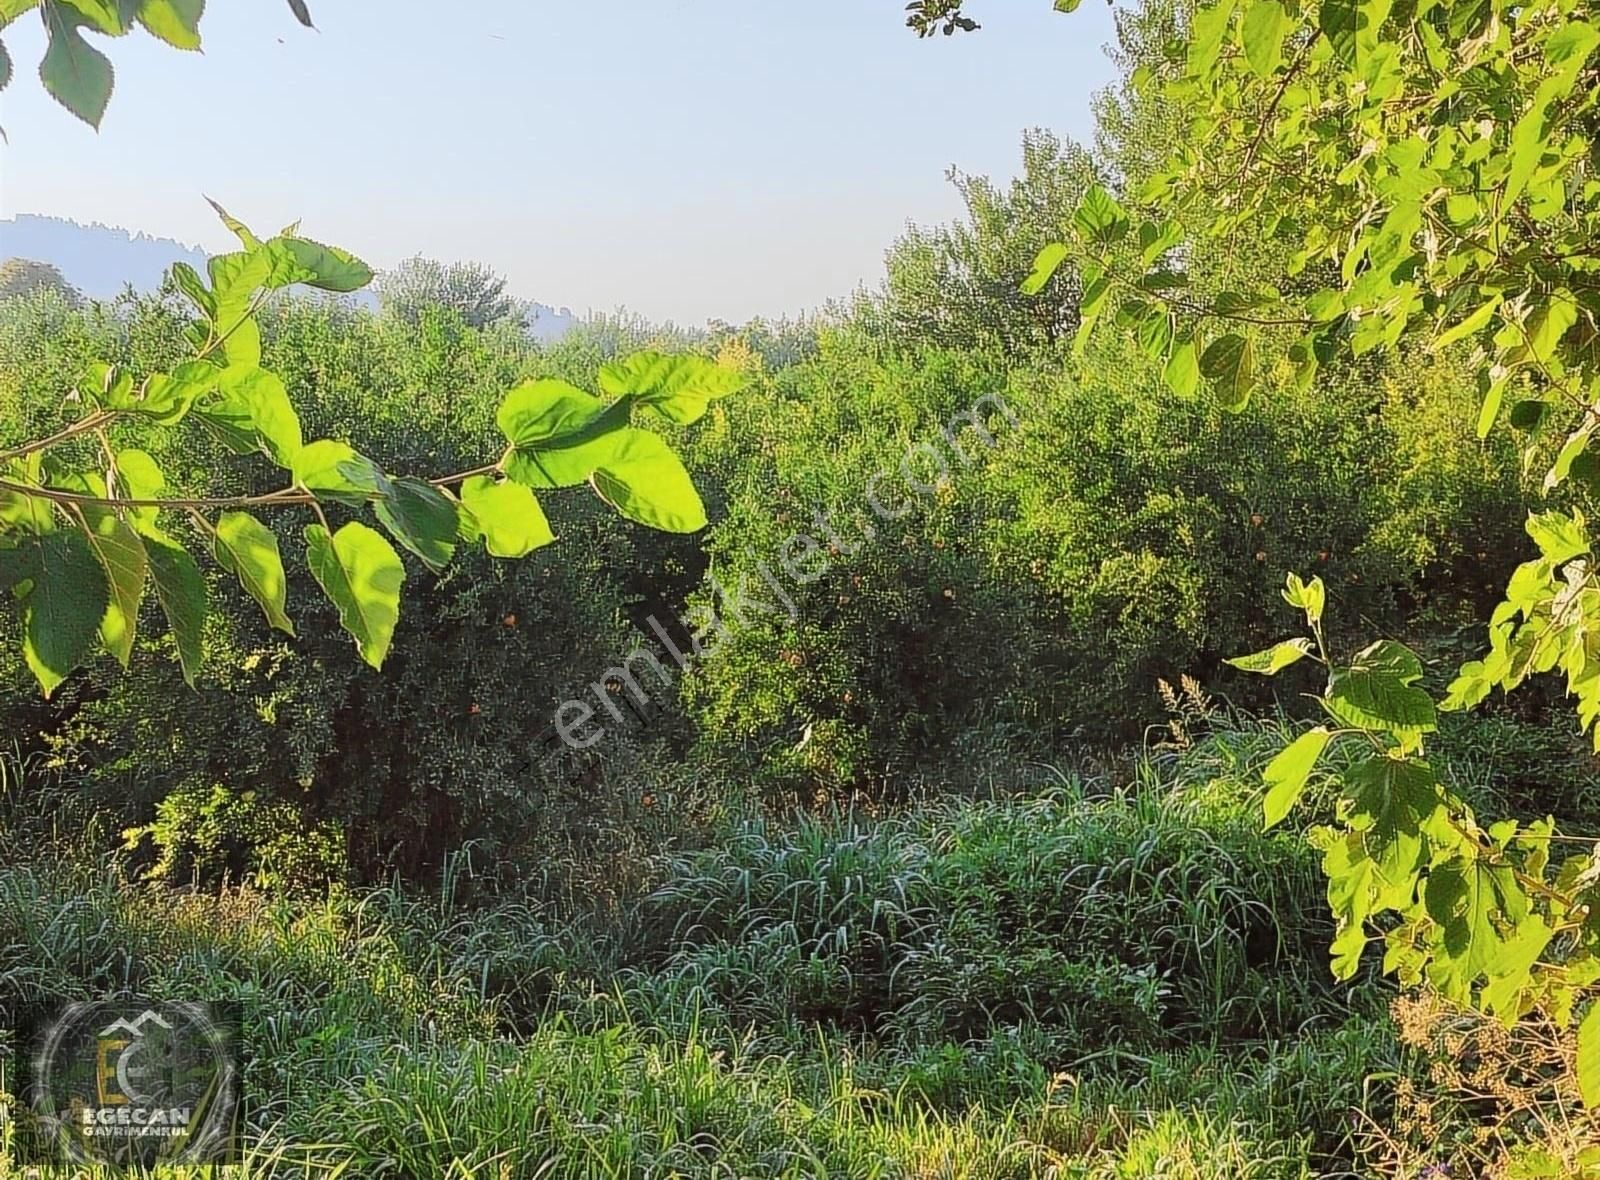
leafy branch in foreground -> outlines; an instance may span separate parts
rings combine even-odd
[[[1387,639],[1367,647],[1346,665],[1329,660],[1322,632],[1324,585],[1290,575],[1284,598],[1304,613],[1311,634],[1229,662],[1244,671],[1272,675],[1307,658],[1327,666],[1328,680],[1317,701],[1329,722],[1306,731],[1274,758],[1265,771],[1264,822],[1270,828],[1289,815],[1320,766],[1334,765],[1335,822],[1311,831],[1328,880],[1327,895],[1339,926],[1332,946],[1334,974],[1351,979],[1375,930],[1382,930],[1385,968],[1407,983],[1426,981],[1455,1002],[1474,1003],[1508,1023],[1538,1008],[1565,1025],[1584,989],[1600,980],[1600,859],[1591,840],[1574,841],[1570,855],[1554,855],[1562,839],[1549,818],[1527,822],[1506,818],[1482,828],[1470,807],[1444,784],[1425,757],[1424,742],[1437,728],[1436,703],[1420,685],[1424,665],[1407,647]],[[1600,1100],[1600,1007],[1592,1005],[1580,1029],[1580,1048],[1595,1064],[1581,1072],[1586,1101]],[[1533,567],[1575,559],[1537,517],[1529,527],[1544,556]],[[1460,708],[1467,701],[1459,681],[1441,708]],[[1341,746],[1349,757],[1330,757]]]
[[[86,32],[121,38],[138,26],[172,47],[196,52],[202,46],[199,26],[206,0],[0,0],[0,31],[28,12],[38,10],[49,40],[39,68],[39,79],[52,97],[85,122],[98,129],[115,83],[112,62],[84,36]],[[0,42],[0,91],[10,82],[14,66],[4,44]],[[291,11],[302,26],[313,27],[305,0],[288,0]]]
[[[265,241],[217,207],[244,248],[209,260],[209,283],[185,263],[174,264],[171,279],[200,315],[188,332],[194,355],[168,372],[134,374],[104,363],[91,364],[75,391],[89,412],[49,435],[0,452],[0,590],[9,590],[20,616],[24,657],[47,696],[99,646],[127,666],[146,589],[152,587],[172,632],[185,677],[192,686],[201,668],[208,595],[199,565],[171,529],[174,518],[185,522],[220,568],[238,579],[275,629],[294,635],[286,608],[288,583],[276,535],[252,510],[299,507],[313,518],[305,527],[307,564],[369,665],[381,667],[396,628],[405,567],[390,538],[436,573],[446,568],[461,545],[481,545],[494,558],[519,558],[555,540],[536,492],[588,484],[624,517],[661,530],[692,533],[707,524],[703,506],[683,465],[660,435],[633,425],[635,412],[674,424],[690,424],[745,382],[740,373],[700,357],[639,353],[603,367],[598,377],[603,398],[556,380],[528,381],[507,393],[496,416],[506,446],[497,457],[465,472],[429,477],[395,474],[336,438],[307,441],[281,378],[261,366],[261,338],[255,315],[270,292],[295,284],[346,293],[370,282],[371,270],[348,253],[299,236],[294,226]],[[200,497],[166,494],[167,479],[148,452],[119,442],[119,426],[203,429],[235,454],[263,456],[283,473],[284,485],[270,492]],[[334,528],[330,512],[369,509],[382,531],[354,518]]]
[[[1069,264],[1082,284],[1080,344],[1107,323],[1134,335],[1180,398],[1208,388],[1223,410],[1243,411],[1257,385],[1281,373],[1309,386],[1322,366],[1410,342],[1425,352],[1456,351],[1477,368],[1479,437],[1509,426],[1556,504],[1527,522],[1541,557],[1520,567],[1489,623],[1490,654],[1463,667],[1445,704],[1464,709],[1541,673],[1560,672],[1600,750],[1600,592],[1588,524],[1566,499],[1573,488],[1600,493],[1600,453],[1590,447],[1600,423],[1600,36],[1585,0],[1430,0],[1407,6],[1384,0],[1217,0],[1194,9],[1165,66],[1136,70],[1134,88],[1186,112],[1187,134],[1173,138],[1147,178],[1119,193],[1091,186],[1061,240],[1041,253],[1023,289],[1038,292]],[[1553,863],[1551,821],[1502,821],[1483,831],[1420,757],[1435,716],[1416,658],[1397,644],[1380,643],[1332,674],[1321,704],[1341,728],[1304,734],[1268,771],[1268,820],[1282,818],[1326,745],[1365,742],[1372,753],[1341,774],[1340,822],[1319,836],[1340,931],[1333,948],[1336,973],[1351,975],[1375,918],[1388,922],[1386,968],[1512,1019],[1537,1004],[1566,1021],[1582,988],[1595,982],[1599,859],[1587,853]],[[1194,258],[1223,257],[1243,238],[1268,243],[1289,260],[1276,284],[1226,291],[1191,271]],[[1291,599],[1306,609],[1315,634],[1242,661],[1238,666],[1265,674],[1310,655],[1326,661],[1318,630],[1321,591],[1291,586]],[[1600,1100],[1600,1003],[1591,1005],[1579,1038],[1586,1100]]]

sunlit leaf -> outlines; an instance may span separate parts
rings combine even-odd
[[[230,511],[219,517],[214,527],[213,556],[223,569],[235,575],[245,590],[261,607],[270,625],[292,637],[296,632],[286,613],[287,581],[276,535],[258,520],[243,511]]]
[[[1107,190],[1095,183],[1085,193],[1074,214],[1074,225],[1084,237],[1104,243],[1115,242],[1125,235],[1129,227],[1129,219],[1125,210]]]
[[[291,468],[294,480],[299,485],[322,496],[355,506],[372,497],[388,493],[388,480],[376,463],[359,453],[345,441],[322,439],[306,444],[297,452]]]
[[[667,532],[692,533],[707,526],[704,507],[683,464],[660,437],[643,430],[627,430],[618,438],[616,446],[591,476],[597,492],[627,518]]]
[[[1567,514],[1557,510],[1530,515],[1525,524],[1526,531],[1539,548],[1542,555],[1550,562],[1560,564],[1590,551],[1590,541],[1581,514]]]
[[[297,283],[328,291],[345,293],[361,289],[372,281],[373,273],[366,264],[347,251],[299,237],[283,236],[263,247],[275,264],[269,284],[276,287]]]
[[[547,519],[533,492],[519,483],[495,480],[487,476],[476,476],[465,481],[460,490],[465,515],[469,516],[475,528],[472,539],[482,539],[490,556],[502,558],[519,558],[555,540]]]
[[[1276,644],[1269,648],[1249,655],[1227,659],[1226,663],[1243,671],[1266,675],[1272,675],[1298,662],[1313,652],[1314,648],[1311,639],[1297,638]]]
[[[595,422],[606,406],[599,399],[563,381],[546,379],[523,383],[505,395],[497,412],[497,424],[506,438],[516,446],[527,447],[576,434]]]
[[[738,370],[695,355],[668,355],[646,350],[603,366],[598,374],[601,392],[614,397],[632,397],[636,403],[668,421],[681,425],[690,424],[702,417],[711,402],[736,392],[748,383],[747,377]]]
[[[1031,296],[1036,295],[1043,290],[1069,255],[1068,247],[1065,243],[1053,242],[1042,248],[1035,259],[1031,272],[1023,281],[1020,288],[1023,294]]]
[[[308,566],[321,587],[338,610],[342,627],[353,637],[364,660],[374,668],[381,668],[390,647],[398,620],[400,592],[405,578],[404,565],[395,550],[378,532],[359,522],[351,521],[331,536],[321,524],[308,525],[305,530]]]
[[[1247,61],[1256,74],[1262,77],[1268,77],[1275,73],[1283,59],[1283,43],[1289,27],[1288,16],[1279,0],[1254,0],[1244,14],[1241,31],[1242,41]]]
[[[140,607],[144,593],[148,565],[144,545],[135,531],[114,514],[107,512],[90,519],[85,529],[85,536],[104,572],[109,594],[108,604],[100,623],[100,635],[105,647],[125,669],[128,665],[134,645]]]
[[[1416,685],[1422,674],[1422,664],[1410,650],[1398,643],[1386,640],[1373,644],[1358,654],[1349,667],[1334,670],[1323,703],[1332,716],[1353,727],[1390,734],[1409,742],[1437,728],[1436,710],[1430,695]]]
[[[1186,400],[1194,397],[1199,387],[1200,375],[1197,341],[1192,335],[1179,341],[1175,344],[1163,369],[1163,379],[1173,392]]]
[[[198,403],[194,413],[234,449],[242,453],[261,451],[281,467],[292,470],[303,444],[299,420],[282,381],[273,373],[252,365],[238,365],[222,370],[217,380],[217,392]]]
[[[137,12],[138,20],[151,34],[179,49],[196,50],[202,47],[198,24],[204,10],[205,0],[141,0]]]
[[[1324,727],[1318,727],[1303,734],[1276,756],[1266,767],[1263,776],[1268,789],[1263,801],[1264,827],[1271,828],[1283,820],[1299,799],[1315,766],[1331,739],[1331,733]]]

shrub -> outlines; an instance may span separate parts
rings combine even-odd
[[[794,797],[875,788],[917,767],[959,784],[987,773],[959,750],[993,748],[976,734],[1002,735],[995,745],[1035,754],[1073,736],[1127,742],[1159,718],[1155,681],[1192,671],[1248,705],[1268,700],[1220,660],[1275,640],[1281,621],[1263,612],[1288,568],[1316,569],[1335,588],[1333,609],[1343,619],[1413,620],[1418,629],[1458,625],[1461,606],[1502,575],[1520,487],[1453,427],[1415,407],[1419,384],[1460,410],[1471,397],[1439,366],[1405,384],[1396,375],[1354,373],[1310,396],[1275,388],[1251,416],[1225,422],[1215,406],[1156,396],[1157,376],[1137,352],[1112,339],[1075,366],[1009,364],[1001,355],[920,346],[888,350],[848,326],[823,333],[821,351],[726,407],[729,425],[694,444],[698,464],[731,472],[726,515],[707,543],[721,587],[760,586],[762,564],[782,578],[799,611],[731,615],[729,633],[688,677],[683,698],[710,755],[752,767]],[[959,453],[943,433],[980,403],[996,442],[987,448],[964,426]],[[869,479],[883,471],[886,504],[911,506],[904,518],[886,522],[869,509]],[[781,554],[797,533],[829,547],[785,575]],[[933,491],[908,493],[903,460]],[[814,513],[826,512],[839,533],[835,545]]]
[[[244,873],[300,882],[335,863],[319,851],[288,864],[276,826],[307,833],[339,829],[350,876],[367,881],[396,871],[423,880],[466,842],[506,852],[508,872],[524,857],[614,846],[624,802],[634,811],[641,791],[616,781],[621,795],[596,806],[596,769],[550,758],[552,707],[570,693],[573,668],[607,668],[627,641],[633,600],[681,595],[698,571],[694,539],[651,534],[574,499],[552,510],[552,525],[571,543],[514,566],[467,557],[454,573],[437,579],[414,565],[394,655],[381,677],[361,667],[325,598],[309,583],[296,530],[288,530],[283,548],[299,635],[290,642],[268,630],[232,580],[211,577],[210,593],[237,608],[214,613],[207,634],[210,670],[195,692],[184,688],[167,638],[142,640],[129,674],[101,662],[71,680],[48,705],[38,700],[12,643],[0,653],[0,712],[30,749],[46,751],[122,827],[140,827],[143,863],[180,880]],[[382,462],[409,469],[460,470],[477,462],[496,436],[492,416],[498,395],[522,377],[551,373],[590,383],[594,370],[576,371],[621,337],[579,338],[548,355],[514,333],[472,331],[451,315],[431,311],[413,328],[329,300],[283,299],[263,314],[268,361],[294,389],[308,436],[343,437]],[[63,396],[95,353],[141,365],[176,351],[182,321],[163,295],[72,310],[42,296],[0,303],[0,444],[60,423]],[[209,490],[220,454],[188,431],[180,452],[151,432],[161,468],[199,494]]]
[[[518,313],[514,298],[505,293],[506,279],[481,264],[466,262],[446,264],[416,255],[377,277],[376,287],[380,303],[385,314],[412,326],[418,326],[431,311],[443,310],[458,315],[465,325],[480,329]]]

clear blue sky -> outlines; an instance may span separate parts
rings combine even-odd
[[[1102,48],[1111,38],[1110,10],[1097,2],[1060,17],[1046,0],[972,0],[981,33],[920,41],[904,27],[902,0],[309,0],[319,31],[301,29],[282,0],[210,0],[203,24],[204,54],[179,54],[140,31],[108,45],[118,85],[98,136],[53,104],[36,81],[43,32],[31,14],[6,32],[17,75],[0,101],[9,146],[0,148],[0,213],[37,212],[120,225],[221,250],[230,242],[200,198],[209,193],[258,229],[303,219],[303,231],[386,267],[413,253],[491,263],[521,296],[584,310],[621,307],[687,324],[800,311],[880,277],[883,252],[908,221],[942,222],[960,210],[946,168],[1006,177],[1017,171],[1021,131],[1035,125],[1087,139],[1090,95],[1113,78]]]

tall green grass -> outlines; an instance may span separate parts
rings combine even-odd
[[[292,900],[243,889],[198,893],[133,882],[111,862],[56,849],[0,859],[0,1001],[6,1008],[113,991],[243,1001],[251,1125],[244,1175],[443,1177],[1293,1177],[1358,1173],[1351,1113],[1371,1103],[1364,1079],[1405,1069],[1372,988],[1335,989],[1325,968],[1328,931],[1314,865],[1294,832],[1261,832],[1249,773],[1255,736],[1146,764],[1125,787],[1069,779],[1028,799],[933,800],[895,812],[743,821],[712,847],[665,856],[647,868],[655,888],[619,907],[555,902],[536,889],[464,902],[464,858],[427,894],[386,888]]]

